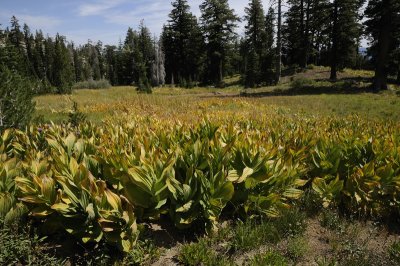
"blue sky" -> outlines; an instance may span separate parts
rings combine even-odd
[[[78,44],[86,43],[89,38],[93,41],[101,40],[105,44],[117,44],[119,39],[124,39],[128,27],[137,28],[142,18],[153,34],[159,35],[163,24],[167,21],[169,13],[171,9],[171,0],[90,0],[86,1],[80,0],[0,0],[0,23],[3,27],[8,26],[11,16],[14,15],[19,19],[22,27],[24,22],[28,24],[32,30],[41,29],[52,36],[58,32]],[[248,2],[247,0],[229,0],[231,6],[241,18],[244,14],[244,9]],[[198,17],[200,13],[198,6],[202,3],[202,0],[189,0],[193,13]],[[269,0],[263,0],[265,9],[269,6]],[[237,30],[240,34],[243,30],[243,25]]]

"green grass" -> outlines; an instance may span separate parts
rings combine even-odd
[[[279,85],[245,90],[238,84],[240,76],[234,76],[226,79],[227,87],[223,89],[208,87],[197,87],[190,89],[186,89],[168,86],[154,89],[153,95],[138,94],[134,87],[115,87],[108,89],[89,90],[85,89],[73,91],[72,95],[45,95],[36,97],[36,117],[41,117],[45,121],[63,122],[68,120],[68,114],[72,108],[72,102],[77,101],[80,110],[86,114],[89,121],[100,122],[107,118],[114,118],[124,114],[144,116],[148,115],[160,117],[178,117],[185,112],[200,112],[204,114],[227,110],[231,111],[233,116],[238,112],[246,112],[250,115],[261,107],[266,112],[277,112],[310,116],[333,116],[342,117],[354,115],[373,120],[391,120],[400,121],[400,97],[392,90],[378,94],[368,93],[366,89],[370,84],[370,79],[374,73],[367,71],[346,69],[339,74],[339,80],[335,83],[328,81],[329,69],[322,67],[313,67],[313,69],[288,77],[284,77]],[[391,85],[395,91],[397,86]],[[350,95],[345,92],[352,92]],[[259,108],[251,108],[255,106]]]
[[[119,111],[124,111],[124,107],[129,108],[133,108],[135,114],[147,113],[153,109],[165,109],[165,112],[190,110],[202,103],[206,103],[212,99],[216,99],[224,104],[213,108],[216,109],[223,109],[227,107],[233,110],[244,107],[236,102],[227,103],[227,99],[213,98],[213,95],[208,98],[202,98],[196,94],[187,94],[179,88],[181,94],[177,94],[167,97],[162,93],[156,93],[153,95],[139,95],[131,88],[121,88],[114,88],[107,90],[98,90],[94,91],[82,90],[75,92],[70,96],[49,95],[36,97],[36,116],[42,116],[47,121],[59,122],[67,119],[69,111],[72,109],[72,101],[76,101],[79,107],[87,116],[90,121],[99,122],[105,118],[112,116]],[[288,113],[299,113],[310,116],[333,116],[344,117],[350,115],[356,115],[368,119],[388,119],[398,121],[400,120],[400,97],[395,95],[387,94],[374,94],[364,93],[355,95],[329,95],[325,94],[319,95],[275,96],[260,98],[240,98],[240,100],[249,106],[254,105],[260,105],[271,110],[274,108],[283,110]],[[202,89],[203,93],[208,93],[207,89]]]
[[[295,261],[297,261],[305,256],[309,252],[309,248],[307,240],[303,237],[293,237],[295,238],[290,238],[288,241],[287,249],[288,253],[288,256],[294,260]]]
[[[264,222],[260,224],[258,224],[252,221],[249,221],[244,223],[240,223],[234,228],[233,235],[229,242],[232,250],[237,251],[248,251],[261,246],[268,243],[276,243],[282,238],[277,230],[273,224],[268,222]]]
[[[211,245],[210,240],[206,238],[201,238],[198,242],[184,245],[181,247],[178,259],[182,264],[187,265],[191,265],[220,266],[225,266],[232,265],[232,261],[229,260],[226,256],[222,256],[216,252]]]
[[[52,248],[45,245],[45,241],[36,235],[30,236],[28,228],[8,227],[3,225],[0,220],[0,265],[63,265],[65,261],[57,258],[53,255],[50,255]]]
[[[284,266],[289,265],[287,259],[283,256],[277,252],[273,250],[272,250],[263,254],[259,254],[255,256],[250,260],[249,265],[252,266],[261,266],[259,265],[268,266]]]
[[[122,262],[122,265],[140,265],[149,264],[160,256],[161,250],[157,247],[156,247],[154,243],[148,239],[147,239],[143,241],[141,240],[139,241],[134,249],[126,255]]]

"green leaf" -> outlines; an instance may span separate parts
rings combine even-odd
[[[189,211],[193,204],[193,201],[192,200],[182,206],[176,209],[175,212],[180,213],[185,213]]]

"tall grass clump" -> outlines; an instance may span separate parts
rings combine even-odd
[[[76,83],[73,87],[73,89],[106,89],[112,87],[109,81],[105,79],[100,79],[102,80],[89,80]]]

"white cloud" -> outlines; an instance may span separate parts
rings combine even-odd
[[[28,25],[33,28],[40,29],[54,29],[62,23],[62,20],[58,19],[54,17],[46,16],[38,16],[23,14],[19,14],[21,15],[16,15],[16,16],[19,20],[24,22]]]
[[[55,29],[60,25],[61,25],[63,21],[57,18],[52,16],[34,15],[27,14],[23,13],[19,13],[10,15],[12,13],[8,12],[0,12],[0,19],[3,21],[10,21],[12,15],[13,15],[18,19],[21,26],[25,23],[32,29],[41,29],[49,31],[51,31]]]
[[[125,0],[99,0],[101,1],[96,1],[92,3],[86,4],[84,4],[78,7],[78,12],[80,16],[91,16],[102,15],[111,9],[112,9],[127,1]]]
[[[79,6],[77,11],[79,16],[85,17],[88,16],[98,16],[108,23],[129,27],[127,26],[136,27],[140,22],[143,19],[146,26],[149,27],[152,32],[157,35],[161,32],[163,24],[167,23],[169,13],[172,8],[171,4],[172,0],[92,0]],[[230,7],[235,10],[236,14],[241,18],[244,16],[244,8],[248,5],[249,1],[247,0],[229,0]],[[201,16],[199,7],[203,0],[188,0],[192,12],[199,18]],[[243,34],[244,24],[242,21],[237,30],[239,34]],[[266,8],[270,5],[268,0],[263,0],[264,7]]]
[[[100,0],[96,6],[93,3],[89,8],[86,4],[86,7],[80,6],[80,15],[85,14],[96,15],[102,18],[107,23],[123,26],[126,32],[127,27],[137,27],[141,20],[144,20],[145,25],[150,29],[152,33],[157,35],[161,32],[162,26],[167,20],[167,16],[171,9],[170,1],[160,0],[155,0],[151,1],[145,0],[139,0],[127,2],[126,0],[120,0],[114,1],[103,6],[99,4],[104,1]]]

